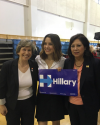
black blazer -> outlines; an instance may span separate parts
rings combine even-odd
[[[95,58],[90,58],[92,59],[85,59],[83,65],[80,81],[80,92],[83,102],[86,113],[97,112],[99,109],[99,105],[100,89],[100,60]],[[74,60],[72,60],[69,58],[70,59],[66,59],[64,65],[64,69],[73,69],[74,65]],[[68,107],[68,96],[66,96],[65,99],[65,105],[67,109]]]
[[[19,86],[18,73],[18,59],[15,59],[8,61],[3,64],[1,71],[0,86],[0,99],[4,99],[5,97],[6,101],[6,105],[10,107],[12,109],[14,109],[16,105],[18,97]],[[33,91],[34,103],[36,100],[36,92],[37,88],[38,72],[38,66],[36,62],[34,61],[29,60],[30,72],[31,72],[32,80],[32,85]]]

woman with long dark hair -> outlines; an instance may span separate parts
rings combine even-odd
[[[57,95],[50,95],[38,93],[37,100],[37,104],[36,117],[39,124],[40,125],[47,125],[47,121],[52,121],[52,124],[55,125],[60,125],[60,120],[64,118],[64,109],[63,100],[63,96]],[[47,34],[44,38],[43,42],[42,43],[42,49],[39,56],[35,57],[37,58],[35,59],[38,64],[38,69],[57,69],[58,67],[62,67],[63,69],[65,59],[62,55],[61,48],[61,44],[59,36],[56,34]]]

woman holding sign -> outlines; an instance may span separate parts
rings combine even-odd
[[[49,95],[38,93],[37,107],[36,116],[37,120],[39,124],[40,125],[47,125],[47,121],[52,121],[53,125],[60,125],[60,120],[64,118],[64,111],[63,100],[62,96],[54,95]],[[58,67],[62,67],[63,69],[65,59],[66,58],[62,57],[61,46],[61,44],[59,36],[55,34],[47,34],[44,38],[43,42],[42,43],[42,49],[39,56],[35,57],[37,58],[35,59],[38,64],[38,68],[41,69],[57,69]]]
[[[77,34],[71,37],[68,52],[69,58],[65,60],[64,67],[64,69],[77,69],[78,77],[78,96],[73,96],[65,97],[65,105],[69,112],[70,119],[71,123],[71,125],[97,125],[97,119],[99,108],[99,104],[100,86],[100,60],[93,57],[92,53],[90,51],[89,46],[89,42],[87,38],[82,34]]]

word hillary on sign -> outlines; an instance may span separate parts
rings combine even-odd
[[[78,93],[77,88],[77,70],[68,69],[66,70],[67,69],[61,70],[59,73],[57,70],[51,69],[43,69],[39,70],[39,89],[40,93],[47,94],[65,95],[70,95],[77,96]]]
[[[52,81],[51,77],[50,79],[51,75],[47,75],[47,79],[42,79],[41,78],[43,78],[43,75],[40,75],[40,84],[41,83],[48,83],[47,84],[47,85],[49,88],[51,83],[58,85],[68,85],[73,84],[73,88],[75,86],[76,82],[76,80],[65,80],[62,78],[57,78],[55,79],[54,77]],[[45,86],[41,86],[41,84],[40,85],[40,87],[43,87]]]
[[[70,85],[72,83],[74,88],[76,81],[77,80],[64,80],[63,78],[59,78],[57,79],[53,79],[53,84],[56,84],[54,83],[61,85]]]

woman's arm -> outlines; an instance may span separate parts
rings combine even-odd
[[[7,83],[7,75],[9,75],[9,73],[7,72],[7,69],[8,67],[7,67],[7,64],[5,63],[3,65],[1,69],[1,76],[0,76],[0,105],[2,105],[6,103],[5,97],[6,97],[6,88],[7,88],[6,83]],[[8,73],[8,74],[7,73]]]
[[[4,105],[6,102],[6,98],[5,100],[6,94],[6,89],[7,75],[7,67],[5,63],[4,63],[1,70],[0,84],[0,113],[5,116],[7,113],[8,112],[6,106]]]
[[[5,116],[6,115],[8,111],[5,105],[0,105],[0,113]]]

